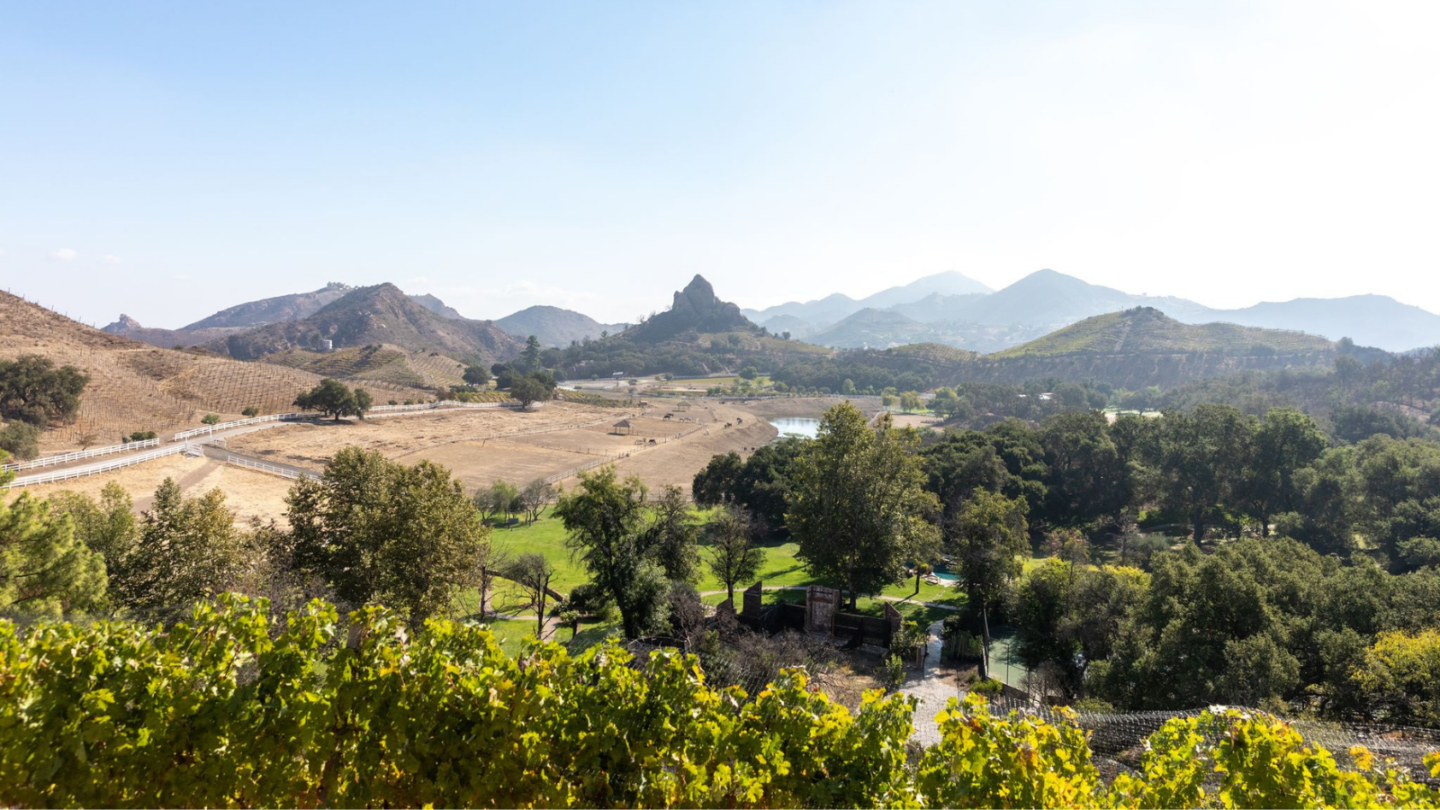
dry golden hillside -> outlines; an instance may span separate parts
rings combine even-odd
[[[158,348],[94,329],[8,293],[0,292],[0,358],[8,359],[25,354],[40,354],[59,364],[77,365],[91,377],[75,422],[51,427],[41,449],[47,453],[88,445],[113,444],[124,434],[139,430],[171,431],[196,426],[207,412],[232,417],[251,404],[266,412],[288,411],[297,393],[318,383],[321,375],[271,364],[245,362]],[[378,401],[428,398],[424,391],[376,380],[349,381],[369,389]]]

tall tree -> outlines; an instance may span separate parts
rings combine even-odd
[[[817,438],[806,446],[792,468],[791,497],[786,522],[799,546],[798,558],[818,577],[846,586],[852,611],[861,593],[872,594],[906,577],[906,564],[930,558],[936,550],[939,534],[931,519],[940,509],[935,497],[924,489],[925,478],[916,455],[918,436],[912,431],[895,430],[888,414],[882,415],[873,430],[859,409],[846,402],[828,409],[821,421]]]
[[[297,566],[327,581],[339,597],[354,606],[378,601],[405,612],[415,624],[449,609],[458,591],[474,582],[484,546],[488,544],[488,530],[471,502],[446,468],[423,460],[412,467],[387,460],[382,454],[348,446],[334,454],[320,481],[301,480],[287,496]]]
[[[98,503],[85,495],[72,492],[57,493],[49,498],[52,512],[57,515],[68,515],[73,523],[77,537],[91,550],[99,553],[104,561],[108,579],[109,602],[117,608],[132,594],[131,579],[133,575],[134,556],[139,542],[139,527],[133,511],[133,502],[129,494],[116,482],[111,481],[104,487]]]
[[[197,498],[185,498],[173,479],[167,477],[155,492],[151,509],[142,513],[138,542],[116,590],[123,606],[147,614],[163,617],[177,615],[198,600],[222,591],[230,586],[242,562],[244,537],[235,525],[235,514],[225,506],[225,495],[218,487]]]
[[[700,579],[700,560],[697,542],[700,528],[693,522],[691,506],[680,487],[673,485],[665,485],[659,497],[651,501],[654,524],[658,533],[655,539],[654,559],[663,569],[670,580],[693,585]]]
[[[976,490],[955,512],[954,517],[946,523],[946,548],[958,561],[960,576],[976,614],[982,614],[999,599],[1006,583],[1022,571],[1021,557],[1029,551],[1027,519],[1028,505],[1023,499],[1012,499],[987,490]]]
[[[670,586],[664,571],[654,558],[661,527],[647,519],[646,487],[636,477],[618,481],[613,468],[607,466],[594,473],[580,475],[580,485],[571,493],[561,498],[555,509],[568,533],[568,545],[589,572],[592,582],[612,597],[619,611],[627,638],[636,638],[660,626],[665,617],[665,598]]]
[[[709,541],[708,564],[711,571],[726,587],[727,597],[733,605],[733,592],[736,584],[755,577],[759,574],[765,559],[764,552],[752,542],[750,522],[745,512],[732,505],[721,509],[707,527],[706,534]]]
[[[106,573],[103,559],[99,553],[87,548],[76,535],[73,522],[64,514],[53,514],[46,503],[24,493],[8,504],[0,498],[0,613],[55,618],[73,612],[88,612],[103,607],[106,590]],[[8,472],[0,471],[0,482],[9,477]]]
[[[541,357],[542,348],[537,336],[531,335],[527,338],[526,346],[521,355],[520,363],[525,374],[541,371],[543,367]]]

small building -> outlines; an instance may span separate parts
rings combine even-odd
[[[613,425],[612,432],[617,435],[630,435],[632,428],[632,426],[629,420],[623,419]]]
[[[321,351],[327,353],[332,352],[334,347],[333,340],[331,339],[323,339],[320,341],[321,347]]]

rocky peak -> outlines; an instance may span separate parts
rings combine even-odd
[[[102,331],[114,334],[123,334],[129,331],[143,329],[142,325],[137,321],[131,317],[122,313],[116,321],[102,328]]]

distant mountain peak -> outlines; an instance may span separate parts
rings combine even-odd
[[[128,331],[133,330],[137,330],[145,328],[139,322],[126,314],[122,313],[116,321],[103,327],[101,331],[114,334],[123,334]]]
[[[748,331],[757,329],[741,312],[736,304],[723,301],[717,297],[711,284],[702,276],[697,274],[683,289],[675,293],[671,309],[654,316],[645,323],[626,332],[632,339],[665,340],[688,331],[700,333],[713,332]]]

